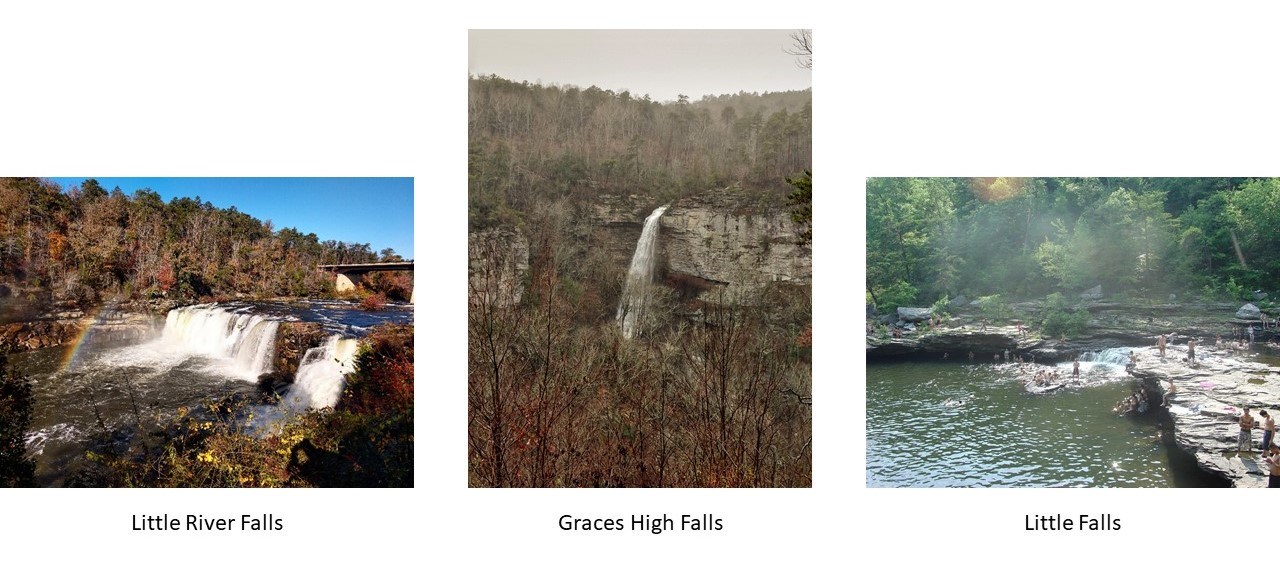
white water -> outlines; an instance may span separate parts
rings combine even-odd
[[[168,313],[165,326],[157,345],[161,348],[171,352],[186,354],[198,354],[227,360],[236,376],[252,381],[263,373],[269,372],[274,357],[275,337],[280,323],[257,315],[221,309],[215,306],[202,306],[176,308]]]
[[[645,221],[625,282],[621,300],[616,317],[621,326],[624,337],[631,338],[637,333],[645,311],[653,282],[654,270],[656,266],[656,245],[659,228],[659,219],[668,206],[664,205],[653,211]]]
[[[335,406],[345,386],[345,375],[353,371],[353,361],[358,340],[354,339],[343,339],[336,335],[331,335],[322,346],[309,349],[300,363],[294,382],[283,401],[283,405],[292,409],[315,409]]]
[[[1110,377],[1126,376],[1126,367],[1129,361],[1129,355],[1132,348],[1123,347],[1105,349],[1099,352],[1088,352],[1081,354],[1079,358],[1081,374]],[[1069,361],[1057,364],[1059,368],[1063,368],[1070,372],[1073,368],[1073,362]]]

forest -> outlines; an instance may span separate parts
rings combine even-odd
[[[1266,178],[873,178],[867,180],[867,301],[886,313],[898,306],[927,306],[947,297],[1000,295],[1013,298],[1040,298],[1053,293],[1073,293],[1101,285],[1106,295],[1121,298],[1163,300],[1172,293],[1184,300],[1252,300],[1254,290],[1275,291],[1280,266],[1280,179]]]
[[[315,270],[316,264],[392,261],[401,259],[391,248],[375,252],[369,245],[319,240],[318,236],[288,227],[278,229],[269,222],[256,219],[231,207],[224,210],[198,198],[178,197],[166,203],[156,192],[144,189],[127,196],[118,187],[108,191],[93,178],[70,188],[39,178],[0,178],[0,284],[7,284],[34,301],[49,303],[73,303],[83,308],[110,300],[165,298],[188,302],[204,298],[304,296],[332,295],[332,276]],[[408,300],[411,289],[406,274],[379,273],[366,279],[371,290],[394,300]]]
[[[481,76],[469,80],[469,218],[472,231],[516,223],[540,202],[589,199],[602,194],[646,194],[663,201],[713,188],[735,185],[748,190],[786,194],[790,189],[785,180],[811,168],[811,92],[747,93],[704,97],[695,102],[684,96],[671,105],[597,87],[549,86],[512,81],[496,76]]]
[[[469,230],[473,236],[469,301],[469,484],[476,487],[789,487],[811,485],[810,298],[808,285],[772,284],[750,294],[728,297],[706,285],[668,273],[648,300],[655,322],[641,337],[626,339],[615,321],[630,258],[602,245],[595,209],[608,196],[653,203],[644,212],[683,197],[722,188],[767,208],[789,210],[796,223],[807,228],[811,209],[811,92],[743,93],[661,103],[628,92],[513,82],[494,75],[470,78]],[[800,229],[799,244],[808,246],[809,231]],[[527,260],[515,250],[527,246]]]

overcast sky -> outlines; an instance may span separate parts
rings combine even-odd
[[[658,101],[676,100],[678,94],[685,94],[696,100],[707,94],[799,90],[810,87],[810,70],[797,67],[795,57],[784,52],[794,45],[789,35],[797,30],[471,30],[469,37],[469,72],[474,75],[494,74],[513,80],[588,87],[594,86],[618,92],[628,90],[637,98],[646,94]]]

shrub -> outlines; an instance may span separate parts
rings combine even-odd
[[[1047,298],[1045,306],[1042,312],[1043,317],[1041,322],[1043,331],[1046,335],[1061,337],[1073,337],[1079,335],[1085,328],[1090,319],[1087,309],[1077,307],[1070,305],[1065,297],[1059,293],[1053,293]]]
[[[382,294],[378,293],[367,295],[360,303],[360,308],[367,311],[375,311],[382,310],[386,305],[386,299]]]

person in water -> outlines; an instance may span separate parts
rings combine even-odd
[[[1080,363],[1078,357],[1073,364],[1073,377],[1080,377]]]
[[[1239,429],[1240,427],[1237,452],[1247,451],[1252,454],[1251,431],[1255,424],[1254,419],[1250,413],[1248,406],[1242,407],[1243,413],[1239,420]]]
[[[1195,350],[1196,341],[1193,337],[1187,341],[1188,353],[1188,359],[1190,363],[1194,365],[1196,363]]]
[[[1167,342],[1166,336],[1162,332],[1159,336],[1157,340],[1157,345],[1161,358],[1165,358],[1165,353]]]
[[[1267,454],[1272,446],[1275,429],[1275,422],[1269,413],[1265,409],[1258,412],[1264,419],[1262,426],[1263,430],[1263,436],[1260,451]]]

